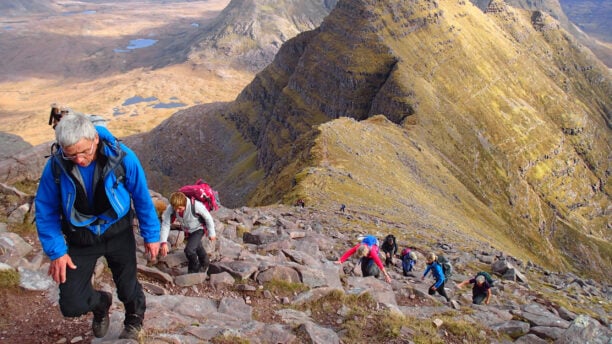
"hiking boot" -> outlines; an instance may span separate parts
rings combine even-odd
[[[97,307],[93,310],[93,314],[92,329],[93,333],[96,338],[101,338],[105,336],[108,331],[109,327],[109,310],[112,304],[112,294],[108,293],[109,292],[100,291],[100,302]]]
[[[132,339],[137,341],[140,343],[142,339],[142,318],[136,314],[126,315],[126,319],[124,322],[124,328],[120,335],[119,334],[119,339]]]

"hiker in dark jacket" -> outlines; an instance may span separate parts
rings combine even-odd
[[[385,256],[385,266],[387,267],[392,263],[392,259],[397,253],[398,247],[394,235],[390,234],[388,235],[387,235],[382,245],[381,246],[381,250],[384,252]]]
[[[457,285],[457,288],[461,288],[468,284],[473,284],[472,293],[472,298],[473,304],[480,304],[484,301],[488,305],[490,300],[491,294],[491,288],[484,275],[479,275],[474,278],[469,279],[462,282]]]
[[[92,330],[95,337],[100,338],[105,336],[109,327],[109,310],[112,304],[112,293],[94,289],[91,281],[98,258],[104,256],[112,273],[118,296],[125,309],[124,328],[118,338],[137,339],[141,337],[146,305],[145,295],[137,277],[136,243],[132,223],[133,215],[132,204],[139,222],[140,234],[144,240],[145,252],[154,258],[158,255],[160,226],[148,188],[144,171],[137,157],[131,150],[121,143],[105,128],[93,125],[87,117],[80,115],[65,115],[55,129],[56,141],[60,148],[49,158],[44,168],[35,197],[36,223],[39,239],[45,253],[51,261],[48,272],[52,279],[59,284],[59,306],[64,317],[76,317],[93,312]],[[116,175],[120,169],[124,171],[123,175]]]
[[[385,281],[388,283],[392,282],[390,276],[383,265],[378,254],[379,253],[378,240],[373,235],[368,235],[363,237],[360,243],[347,250],[335,263],[337,264],[341,264],[354,254],[360,259],[362,274],[365,277],[371,276],[378,277],[381,270],[385,277]]]
[[[444,289],[445,281],[445,277],[442,266],[438,263],[436,255],[432,252],[427,255],[426,262],[427,266],[422,277],[423,281],[431,269],[432,275],[435,281],[434,285],[431,285],[428,291],[429,295],[434,295],[437,290],[437,293],[445,298],[448,303],[450,300],[446,293]]]

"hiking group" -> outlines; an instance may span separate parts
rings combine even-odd
[[[381,256],[379,253],[379,240],[373,235],[358,236],[359,243],[346,251],[342,255],[335,263],[342,264],[352,256],[358,259],[363,277],[371,277],[379,278],[381,271],[387,283],[392,282],[386,267],[395,266],[392,258],[397,257],[398,245],[394,235],[388,234],[380,246]],[[426,266],[420,280],[424,280],[430,273],[435,282],[428,287],[428,295],[440,294],[449,303],[452,299],[446,294],[445,286],[453,272],[451,262],[443,256],[439,256],[432,252],[425,254]],[[467,284],[473,284],[472,293],[472,303],[477,304],[489,304],[493,280],[487,272],[480,271],[475,276],[456,285],[459,290]],[[414,247],[406,247],[400,253],[402,272],[403,276],[410,276],[417,262],[418,257]],[[381,255],[385,258],[385,265],[382,264]]]
[[[159,256],[165,256],[170,252],[169,234],[171,229],[178,229],[184,232],[187,239],[184,252],[188,261],[187,273],[204,273],[208,271],[209,257],[201,241],[205,236],[211,241],[216,241],[215,224],[210,212],[219,209],[218,193],[200,179],[194,185],[186,185],[170,195],[168,204],[159,205],[153,202],[144,171],[136,154],[112,135],[95,117],[79,114],[53,106],[48,123],[55,129],[55,142],[52,146],[52,153],[43,170],[35,198],[35,222],[40,243],[50,262],[48,273],[59,286],[59,308],[64,317],[77,317],[93,312],[92,331],[96,338],[106,337],[110,324],[109,311],[113,303],[113,293],[106,290],[96,290],[91,281],[99,258],[104,257],[111,272],[119,300],[123,303],[125,314],[120,339],[134,339],[142,342],[146,302],[146,298],[137,276],[136,243],[134,227],[134,215],[138,221],[138,232],[143,239],[145,253],[152,262]],[[359,259],[363,276],[379,277],[381,273],[387,283],[391,283],[391,277],[385,267],[393,266],[393,258],[397,255],[398,247],[395,237],[391,234],[385,238],[381,247],[385,264],[381,260],[378,239],[370,234],[359,238],[359,243],[346,251],[335,263],[341,264],[354,255]],[[427,256],[427,265],[423,278],[431,271],[435,281],[429,289],[429,294],[438,293],[449,300],[444,290],[446,265],[432,253]],[[491,281],[481,275],[461,283],[459,287],[473,282],[474,303],[489,302]],[[405,248],[401,253],[403,275],[408,276],[414,269],[417,259],[414,248]],[[301,200],[298,206],[303,207],[305,203]]]

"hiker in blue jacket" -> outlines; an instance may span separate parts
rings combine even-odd
[[[444,289],[445,281],[445,276],[442,267],[438,262],[435,253],[431,252],[427,256],[426,260],[427,266],[422,277],[423,281],[431,269],[432,275],[435,281],[435,283],[429,287],[428,291],[429,295],[434,295],[437,290],[437,293],[445,298],[448,303],[450,300],[446,293]]]
[[[75,318],[93,311],[92,329],[95,337],[105,337],[109,326],[109,310],[112,304],[112,293],[93,289],[91,281],[98,258],[104,255],[111,271],[119,299],[123,302],[125,310],[124,328],[119,338],[138,339],[142,334],[142,323],[146,307],[145,295],[137,278],[136,245],[133,228],[133,216],[132,204],[139,222],[140,234],[144,240],[145,252],[154,259],[158,255],[160,226],[147,184],[145,174],[136,155],[103,127],[95,127],[86,116],[70,114],[63,117],[56,127],[56,141],[59,147],[50,158],[43,170],[35,200],[37,232],[45,254],[51,259],[48,273],[59,285],[59,304],[62,315]]]

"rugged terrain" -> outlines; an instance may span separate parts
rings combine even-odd
[[[213,244],[204,240],[212,261],[208,273],[186,274],[186,259],[182,251],[183,237],[180,231],[172,231],[168,242],[174,247],[170,254],[156,262],[148,262],[143,253],[141,240],[138,245],[139,277],[148,295],[144,343],[371,343],[538,343],[553,342],[559,344],[584,342],[607,343],[610,339],[610,286],[565,273],[550,271],[529,261],[522,261],[476,238],[467,237],[458,232],[406,226],[402,223],[371,215],[349,206],[345,211],[276,205],[268,207],[229,209],[223,208],[214,213],[218,240]],[[27,211],[32,194],[4,188],[1,193],[2,214],[8,215],[0,227],[0,279],[1,284],[0,339],[4,343],[57,343],[68,342],[117,343],[123,317],[122,305],[116,298],[111,310],[111,328],[103,339],[93,339],[90,332],[91,314],[71,320],[60,316],[57,304],[57,287],[46,274],[48,260],[44,258],[30,222],[32,214]],[[413,272],[403,277],[398,259],[388,268],[392,277],[390,285],[377,278],[362,278],[356,260],[351,259],[341,268],[333,263],[343,251],[355,244],[357,234],[371,233],[381,238],[390,233],[397,235],[400,248],[411,246],[417,252],[418,262]],[[446,284],[452,302],[426,294],[431,279],[421,280],[424,268],[423,257],[429,250],[452,260],[454,274]],[[490,305],[472,305],[470,288],[456,289],[456,284],[480,270],[490,271],[496,280]],[[104,260],[100,260],[94,281],[97,288],[114,291]],[[31,190],[33,185],[19,185],[22,190]]]
[[[197,64],[172,64],[182,59],[138,48],[132,56],[106,55],[113,49],[86,46],[76,65],[59,65],[17,45],[18,39],[26,37],[36,46],[55,41],[33,29],[31,36],[17,36],[11,29],[1,32],[2,46],[11,47],[10,65],[21,66],[21,61],[35,61],[41,69],[22,79],[7,67],[1,73],[10,77],[2,86],[3,131],[14,132],[37,126],[30,143],[46,142],[53,134],[47,125],[48,105],[59,95],[77,110],[109,113],[131,96],[157,96],[161,102],[170,102],[179,92],[188,104],[207,103],[187,108],[166,120],[170,113],[143,118],[149,102],[117,108],[134,116],[113,118],[108,126],[137,151],[148,173],[152,188],[166,194],[179,185],[203,177],[221,191],[221,200],[236,214],[254,211],[241,205],[288,204],[304,198],[309,216],[303,219],[287,208],[246,219],[225,218],[219,222],[236,229],[270,216],[279,223],[296,216],[304,226],[333,228],[323,234],[335,238],[333,250],[323,244],[325,261],[334,260],[338,251],[353,241],[355,232],[396,233],[406,244],[413,243],[422,251],[433,250],[451,253],[465,275],[491,266],[481,261],[484,251],[489,256],[502,252],[534,271],[527,275],[534,283],[523,296],[525,285],[511,283],[498,298],[519,294],[525,299],[476,312],[478,318],[508,307],[516,312],[533,303],[547,306],[550,312],[562,313],[560,304],[609,326],[609,287],[612,250],[610,245],[611,215],[611,86],[609,70],[565,30],[562,23],[536,7],[521,11],[497,0],[480,9],[465,1],[358,1],[341,1],[319,27],[285,41],[272,63],[251,79],[252,73],[231,68],[220,70]],[[194,15],[154,30],[148,27],[153,17],[163,22],[167,7],[151,7],[150,16],[133,22],[99,8],[93,15],[79,2],[75,17],[88,41],[106,40],[106,29],[134,31],[115,46],[124,47],[130,38],[153,37],[159,29],[169,49],[197,56],[181,39],[196,36],[194,17],[217,18],[223,6],[209,13],[193,3],[176,4],[176,10]],[[0,163],[3,181],[37,180],[48,146],[42,145]],[[257,261],[297,259],[275,244],[254,247],[227,233],[230,247]],[[55,27],[58,17],[36,17],[47,31],[58,30],[69,41],[52,52],[71,62],[71,47],[83,47],[85,41],[70,35],[71,28]],[[390,286],[401,303],[414,298],[434,302],[421,293],[406,293],[406,283],[418,291],[426,285],[397,275],[400,284]],[[171,294],[205,296],[222,304],[222,295],[208,292],[213,283],[169,290]],[[163,313],[162,298],[154,298],[159,317],[180,317],[182,312]],[[32,22],[19,18],[2,22],[27,31]],[[85,74],[82,80],[53,78],[67,70]],[[250,291],[228,288],[231,298],[247,300]],[[87,330],[88,318],[77,324],[62,321],[60,326]],[[182,337],[184,324],[207,323],[203,319],[187,318],[177,328]],[[35,294],[23,304],[50,306]],[[351,214],[336,214],[340,204],[346,204]],[[256,321],[277,322],[256,312]],[[448,306],[435,309],[434,315],[450,312]],[[330,327],[341,318],[318,321]],[[62,333],[55,340],[75,338]],[[186,331],[206,335],[192,326]],[[378,300],[373,309],[380,309],[385,302]],[[173,278],[183,275],[172,269]],[[525,319],[515,313],[512,320]]]
[[[137,150],[155,188],[165,193],[201,175],[220,189],[225,205],[291,203],[300,198],[329,210],[347,202],[361,210],[384,215],[409,225],[420,223],[437,228],[456,229],[469,235],[483,235],[495,246],[548,266],[581,271],[609,271],[611,215],[610,210],[611,92],[612,86],[607,68],[563,30],[557,21],[543,12],[516,9],[501,2],[492,2],[485,13],[468,3],[448,1],[409,3],[359,1],[350,3],[340,2],[318,29],[300,34],[282,46],[273,63],[256,76],[233,103],[210,104],[179,112],[152,131],[125,140]],[[196,123],[188,128],[182,123]]]

